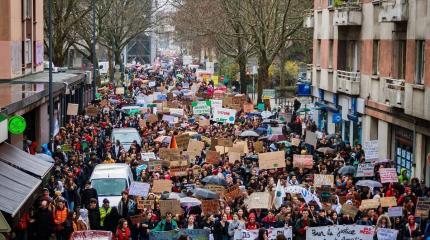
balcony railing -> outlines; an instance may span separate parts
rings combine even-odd
[[[385,78],[385,85],[384,90],[385,102],[392,106],[400,108],[404,108],[405,90],[405,80],[401,79]]]
[[[350,72],[341,70],[337,70],[337,90],[338,92],[342,92],[351,95],[359,95],[360,93],[360,81],[361,79],[360,72]]]
[[[392,22],[407,21],[408,19],[408,0],[382,0],[380,13],[378,18],[380,23],[381,22]]]
[[[361,26],[362,24],[362,9],[361,5],[358,1],[354,0],[356,1],[345,1],[341,3],[342,4],[336,6],[333,19],[333,25],[338,26]]]

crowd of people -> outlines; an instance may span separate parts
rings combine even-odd
[[[239,230],[258,230],[258,239],[268,239],[267,228],[292,228],[294,239],[306,239],[306,230],[310,227],[357,224],[398,230],[397,239],[424,239],[430,235],[429,225],[425,217],[416,217],[415,208],[419,197],[430,197],[430,190],[424,183],[424,179],[410,178],[410,172],[402,170],[397,183],[383,183],[381,187],[357,186],[356,182],[362,178],[355,177],[354,172],[343,173],[340,169],[346,166],[351,166],[356,169],[359,164],[366,162],[366,157],[360,144],[352,144],[343,141],[340,135],[321,134],[315,147],[304,142],[306,131],[319,131],[308,115],[300,114],[300,103],[296,98],[294,106],[271,109],[273,115],[269,121],[257,113],[248,113],[238,110],[234,125],[211,121],[209,125],[201,126],[202,119],[210,119],[209,116],[195,116],[190,103],[197,98],[212,98],[217,88],[212,80],[198,81],[194,71],[175,66],[167,70],[154,69],[149,70],[135,66],[129,70],[133,79],[126,89],[125,94],[114,94],[117,88],[111,85],[98,89],[101,97],[92,103],[101,111],[95,116],[89,116],[83,111],[80,115],[71,116],[67,124],[59,129],[48,152],[55,161],[53,173],[41,196],[35,201],[34,206],[19,222],[14,230],[16,239],[50,239],[55,235],[57,240],[69,239],[73,231],[98,230],[110,231],[115,239],[148,240],[151,232],[166,231],[181,229],[208,229],[211,239],[220,240],[235,239],[235,233]],[[170,179],[173,183],[171,191],[192,197],[194,188],[204,186],[202,179],[209,176],[215,176],[225,180],[224,188],[240,185],[243,194],[233,199],[226,198],[219,194],[219,211],[205,214],[199,206],[185,210],[182,215],[171,212],[161,215],[158,201],[166,198],[166,194],[148,194],[147,199],[155,199],[155,207],[138,209],[137,204],[140,197],[129,195],[128,189],[124,189],[120,202],[110,202],[106,198],[99,204],[97,191],[91,186],[90,175],[97,164],[125,163],[130,166],[135,181],[150,183],[157,179]],[[158,157],[160,149],[172,147],[172,143],[156,140],[161,136],[176,136],[192,131],[197,139],[205,142],[205,149],[188,163],[189,170],[185,176],[172,176],[169,167],[164,165],[159,170],[141,169],[143,161],[141,153],[152,152]],[[179,118],[179,124],[163,121],[159,109],[157,121],[148,121],[148,116],[155,115],[153,107],[137,113],[127,113],[120,110],[122,106],[135,105],[137,96],[153,94],[158,91],[175,93],[167,95],[167,101],[172,102],[179,108],[184,109],[185,114]],[[235,161],[229,161],[229,155],[221,152],[218,164],[207,163],[205,151],[211,147],[208,139],[229,139],[233,142],[246,141],[248,150]],[[286,190],[288,186],[299,186],[309,190],[317,197],[308,202],[301,194],[283,191],[279,205],[273,201],[270,208],[248,209],[246,199],[254,192],[268,192],[275,198],[279,197],[279,185]],[[258,141],[263,143],[263,152],[285,151],[285,168],[260,169],[255,145]],[[397,206],[402,207],[402,216],[389,217],[387,207],[359,208],[363,200],[391,196],[397,198]],[[142,138],[142,142],[134,142],[127,150],[120,141],[112,142],[111,137],[113,128],[136,127]],[[323,190],[314,186],[314,174],[334,175],[334,185]],[[297,168],[292,161],[295,155],[313,155],[313,166],[309,168]],[[284,141],[271,141],[266,137],[270,133],[256,131],[281,126]],[[374,175],[365,179],[380,181],[379,168],[393,167],[394,162],[375,162]],[[279,113],[291,113],[291,120],[284,124],[276,119]],[[359,210],[352,215],[342,211],[342,205],[352,205]],[[241,133],[248,130],[259,132],[259,137],[240,137]],[[142,220],[137,223],[131,221],[131,216],[142,215]],[[316,150],[322,148],[330,148],[334,151],[322,153]],[[300,139],[299,145],[290,144],[293,139]],[[223,87],[226,95],[232,92]],[[195,88],[195,92],[183,90]],[[197,165],[201,171],[193,171]],[[287,239],[281,235],[276,239]],[[155,82],[150,88],[148,82]],[[64,148],[67,144],[71,149]]]

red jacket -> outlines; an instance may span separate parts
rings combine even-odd
[[[131,235],[130,229],[128,227],[124,230],[126,231],[123,231],[119,228],[117,228],[116,233],[117,240],[129,240]]]

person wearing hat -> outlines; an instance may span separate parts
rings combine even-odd
[[[108,199],[106,197],[103,201],[103,203],[102,208],[101,206],[99,210],[100,212],[100,227],[103,229],[105,229],[105,225],[104,223],[105,219],[111,212],[112,208],[110,207],[110,203]]]

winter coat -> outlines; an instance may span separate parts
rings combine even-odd
[[[121,217],[126,218],[130,216],[136,215],[135,214],[136,208],[136,204],[133,200],[129,199],[127,200],[128,204],[127,205],[128,212],[126,215],[123,210],[123,209],[125,202],[121,199],[119,203],[118,204],[118,212]]]
[[[98,208],[94,208],[96,209],[88,209],[88,217],[91,231],[92,230],[100,230],[100,212]]]
[[[128,227],[123,230],[125,231],[123,231],[119,228],[117,228],[116,233],[117,240],[129,240],[131,235],[131,232],[129,228]]]
[[[53,229],[54,225],[53,215],[51,211],[47,209],[39,209],[35,214],[34,218],[35,220],[35,227],[37,239],[42,240],[46,239],[47,240],[49,239],[51,234],[53,233]]]
[[[225,224],[226,225],[222,226],[220,221],[217,221],[214,226],[214,230],[213,234],[214,240],[225,240],[229,239],[228,228],[229,230],[229,222],[225,222]]]
[[[152,231],[156,231],[154,232],[161,231],[166,231],[165,229],[166,223],[166,219],[164,219],[160,221],[157,225]],[[178,225],[176,221],[172,219],[171,221],[172,229],[173,230],[178,228]]]
[[[91,198],[98,199],[98,195],[96,190],[94,188],[90,188],[88,189],[84,189],[82,192],[81,197],[81,201],[84,208],[88,207],[90,202],[90,200]]]

